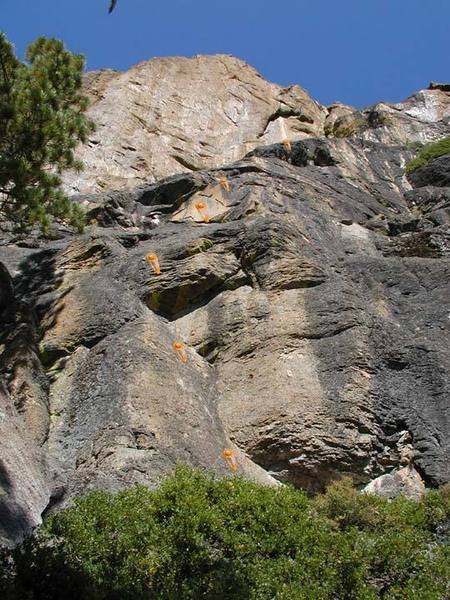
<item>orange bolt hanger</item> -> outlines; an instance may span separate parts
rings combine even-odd
[[[220,185],[225,191],[230,192],[231,188],[227,177],[225,176],[221,176],[216,179],[217,181]]]
[[[156,275],[160,275],[161,272],[158,258],[156,254],[150,253],[151,254],[147,254],[145,258],[146,258],[147,262],[152,266],[153,270]]]
[[[186,364],[188,361],[187,352],[186,354],[185,346],[182,342],[178,341],[174,341],[176,342],[173,342],[172,347],[174,351],[175,352],[182,363]]]
[[[234,472],[237,470],[237,462],[234,451],[231,449],[224,449],[222,454],[230,470]]]
[[[281,143],[282,143],[286,150],[289,152],[292,150],[292,147],[290,142],[289,139],[285,138],[286,139],[283,139]]]
[[[209,216],[206,210],[206,206],[205,203],[200,201],[195,204],[195,207],[199,213],[201,215],[204,222],[207,223],[209,222]]]

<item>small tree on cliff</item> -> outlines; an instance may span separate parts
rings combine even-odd
[[[79,229],[83,227],[83,213],[80,207],[69,200],[62,191],[60,175],[64,169],[81,169],[81,165],[74,157],[74,150],[79,141],[84,142],[94,127],[84,114],[88,104],[87,98],[80,94],[84,61],[82,55],[75,55],[66,50],[61,41],[41,37],[29,46],[26,54],[27,62],[18,61],[11,45],[4,34],[0,34],[0,217],[14,222],[17,227],[24,228],[38,223],[45,232],[54,220],[66,222]]]

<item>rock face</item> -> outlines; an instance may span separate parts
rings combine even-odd
[[[365,493],[373,494],[392,499],[400,496],[404,496],[418,501],[425,493],[426,489],[424,483],[419,474],[413,467],[405,467],[392,473],[380,476],[368,484],[364,489]]]
[[[34,527],[41,522],[41,515],[47,505],[50,493],[49,479],[42,451],[33,440],[10,398],[2,386],[0,390],[0,434],[1,438],[0,483],[0,544],[8,544],[13,541],[19,540]]]
[[[303,89],[296,85],[284,88],[263,79],[255,70],[239,59],[224,55],[188,58],[159,58],[144,62],[124,73],[108,70],[87,74],[85,81],[85,91],[92,103],[88,115],[96,122],[97,130],[79,151],[78,156],[85,164],[85,170],[80,174],[68,173],[65,178],[66,189],[71,193],[90,194],[112,189],[123,189],[158,180],[171,174],[219,167],[241,158],[257,147],[277,143],[294,141],[326,134],[344,137],[358,133],[364,138],[389,144],[407,144],[431,141],[445,135],[450,103],[449,95],[437,89],[423,90],[404,102],[396,104],[381,103],[362,112],[338,103],[327,108],[314,101]]]
[[[405,163],[415,156],[410,143],[448,135],[449,95],[440,89],[421,92],[400,105],[385,105],[393,120],[368,118],[375,109],[362,110],[365,125],[347,138],[333,137],[338,118],[354,118],[354,110],[339,104],[325,110],[296,87],[286,91],[268,83],[238,60],[219,56],[151,61],[123,74],[108,72],[90,75],[87,85],[95,102],[90,112],[98,119],[97,143],[79,150],[89,165],[75,186],[83,193],[73,197],[88,208],[90,224],[83,236],[61,229],[53,242],[30,236],[25,241],[4,233],[0,250],[1,306],[12,303],[14,310],[2,311],[0,366],[7,390],[4,396],[15,424],[10,439],[0,438],[0,457],[18,447],[29,472],[6,465],[10,485],[3,488],[3,514],[20,514],[17,527],[2,529],[13,540],[39,519],[39,514],[66,503],[74,495],[91,488],[117,489],[136,482],[152,485],[180,461],[227,474],[223,449],[234,450],[240,474],[268,483],[291,482],[313,492],[346,473],[361,486],[411,461],[428,487],[449,481],[449,318],[450,278],[449,189],[431,175],[414,189],[404,174]],[[113,148],[134,138],[134,150],[127,149],[119,161]],[[273,128],[282,118],[290,124],[285,141]],[[158,136],[130,114],[158,124]],[[189,168],[172,158],[175,143]],[[138,171],[131,168],[130,156],[147,164]],[[34,493],[19,492],[25,478]],[[120,120],[115,111],[125,88]],[[110,190],[99,194],[100,178]],[[142,179],[148,182],[132,189],[125,188]],[[259,140],[245,145],[259,131]]]
[[[427,164],[411,173],[408,178],[414,187],[423,187],[431,185],[438,187],[450,187],[450,155],[445,155],[433,159]]]
[[[255,70],[236,58],[219,55],[190,58],[160,58],[139,64],[126,73],[108,71],[91,74],[86,78],[86,91],[92,102],[89,115],[97,123],[97,129],[85,147],[80,149],[79,156],[85,163],[87,169],[80,175],[67,175],[66,182],[68,190],[84,193],[114,188],[131,187],[143,182],[154,181],[174,173],[216,167],[240,158],[257,146],[289,139],[298,139],[322,133],[326,110],[310,98],[298,85],[285,88],[265,81]]]

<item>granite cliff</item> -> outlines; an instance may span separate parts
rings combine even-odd
[[[418,145],[450,135],[450,92],[440,88],[420,91],[400,104],[381,103],[361,111],[338,103],[324,108],[298,86],[283,88],[266,81],[245,63],[229,56],[154,59],[123,73],[108,71],[87,74],[85,84],[98,130],[78,153],[87,166],[81,174],[66,173],[65,188],[88,210],[89,226],[81,236],[60,227],[51,240],[2,232],[0,251],[0,372],[0,538],[16,541],[51,509],[65,504],[76,494],[97,487],[114,490],[136,483],[153,485],[179,461],[227,474],[222,449],[233,448],[240,474],[271,484],[290,482],[314,492],[345,472],[362,486],[383,475],[410,469],[421,485],[438,486],[449,480],[449,347],[450,205],[449,156],[439,157],[407,179],[404,165],[413,158]]]

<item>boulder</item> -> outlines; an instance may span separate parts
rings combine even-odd
[[[408,174],[408,179],[414,188],[420,188],[425,186],[444,187],[450,187],[450,153],[433,159],[423,166]]]
[[[394,471],[391,473],[383,475],[373,480],[363,488],[364,493],[372,494],[386,498],[393,499],[402,496],[414,500],[418,500],[422,498],[426,491],[425,484],[420,475],[413,467],[408,466]]]

